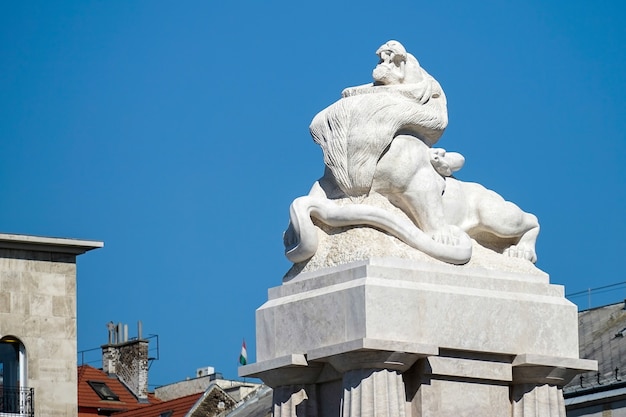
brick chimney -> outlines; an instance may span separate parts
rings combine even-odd
[[[109,343],[102,346],[102,355],[103,371],[115,376],[127,386],[140,401],[147,401],[148,387],[148,359],[149,341],[141,338],[141,321],[138,325],[138,337],[129,341],[127,334],[127,326],[119,324],[116,327],[112,322],[107,325],[109,332]]]

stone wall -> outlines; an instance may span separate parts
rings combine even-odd
[[[77,372],[76,363],[77,353],[76,330],[76,255],[103,245],[98,242],[82,246],[83,241],[41,238],[0,234],[0,338],[11,336],[20,340],[26,349],[27,375],[26,381],[21,381],[21,385],[34,389],[35,415],[51,417],[58,416],[77,416]],[[63,248],[69,242],[72,246]],[[71,253],[64,253],[59,250],[66,250]]]

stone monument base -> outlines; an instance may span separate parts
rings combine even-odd
[[[479,267],[385,258],[368,260],[301,274],[269,291],[269,300],[257,310],[257,363],[240,368],[240,375],[258,377],[274,389],[274,416],[353,416],[435,416],[439,417],[480,416],[565,416],[561,387],[579,372],[597,369],[595,361],[578,359],[577,308],[564,298],[563,287],[549,284],[549,276],[537,269],[533,272],[497,271]]]

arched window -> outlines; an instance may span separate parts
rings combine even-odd
[[[0,341],[0,382],[3,387],[19,388],[26,386],[26,352],[24,346],[19,339],[9,336],[5,336]]]
[[[26,350],[24,346],[18,338],[10,336],[6,336],[0,339],[0,413],[28,413],[32,416],[32,389],[27,388]]]

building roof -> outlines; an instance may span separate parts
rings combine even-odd
[[[580,358],[598,360],[598,371],[581,374],[573,379],[564,389],[565,396],[582,395],[591,391],[604,391],[608,389],[618,388],[626,383],[626,307],[624,302],[618,303],[579,312],[579,340]]]
[[[237,403],[224,391],[217,384],[213,383],[203,392],[193,394],[137,409],[117,414],[114,417],[214,417],[234,407]]]
[[[101,414],[105,415],[147,406],[162,402],[152,395],[148,394],[148,402],[140,402],[124,384],[116,376],[110,376],[101,370],[92,367],[88,365],[82,365],[78,367],[78,412],[79,417]],[[99,396],[96,390],[102,383],[106,385]],[[110,399],[106,398],[107,393],[109,393]],[[105,398],[101,398],[103,394]]]
[[[226,417],[271,417],[273,408],[273,391],[269,386],[261,385],[254,393],[248,397],[242,405],[236,408],[229,413],[228,413]]]
[[[198,401],[202,397],[203,393],[194,394],[148,406],[125,412],[114,415],[117,417],[158,417],[162,416],[171,417],[184,417]]]
[[[67,253],[79,255],[93,249],[102,248],[105,244],[100,241],[83,240],[63,238],[46,237],[0,233],[0,248],[7,249],[30,250]]]

